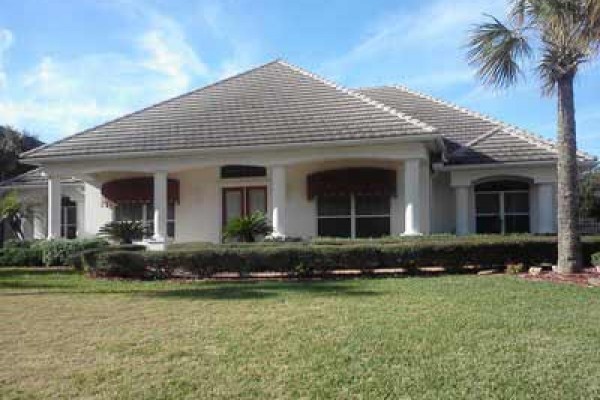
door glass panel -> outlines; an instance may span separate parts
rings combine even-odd
[[[478,193],[476,196],[476,210],[477,214],[500,214],[500,198],[499,193]]]
[[[317,201],[318,205],[318,216],[343,216],[351,214],[351,198],[348,194],[343,196],[326,196],[318,197]]]
[[[266,192],[265,188],[247,188],[247,203],[248,213],[251,214],[258,211],[263,213],[267,213],[267,205]]]
[[[356,194],[355,199],[356,215],[390,215],[390,198],[387,196],[358,195]]]
[[[505,193],[505,199],[504,197],[505,205],[505,213],[529,213],[529,196],[527,192],[519,192],[517,193]]]
[[[356,237],[361,238],[373,238],[385,236],[390,236],[390,217],[358,217],[356,220]]]
[[[346,218],[318,218],[318,235],[324,237],[342,237],[347,238],[351,237],[351,218],[350,217]]]
[[[243,193],[242,189],[224,189],[224,223],[226,224],[233,219],[243,216]]]

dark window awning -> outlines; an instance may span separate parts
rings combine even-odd
[[[396,171],[378,168],[347,168],[319,172],[309,175],[307,179],[308,193],[308,198],[312,199],[316,196],[330,196],[354,194],[365,195],[383,195],[396,196],[397,192],[396,183]]]
[[[153,203],[153,195],[154,185],[152,177],[137,177],[115,180],[103,184],[102,189],[102,194],[107,202],[115,204],[130,203]],[[168,179],[168,203],[179,203],[180,196],[179,191],[179,181],[175,179]]]

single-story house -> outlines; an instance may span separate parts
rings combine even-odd
[[[556,174],[557,152],[554,144],[519,128],[401,86],[390,86],[348,89],[284,61],[278,60],[29,151],[22,160],[40,168],[1,184],[2,190],[17,189],[32,205],[33,212],[25,230],[30,238],[85,237],[96,235],[100,227],[112,220],[141,220],[152,226],[153,234],[147,241],[159,248],[170,241],[181,242],[200,241],[220,242],[224,225],[233,218],[261,210],[269,215],[277,237],[368,237],[441,233],[511,233],[516,232],[551,233],[556,231]],[[581,161],[594,161],[591,156],[581,153]]]

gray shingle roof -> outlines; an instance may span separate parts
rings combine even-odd
[[[300,144],[317,142],[388,138],[411,135],[421,135],[435,131],[431,127],[368,98],[361,94],[341,87],[282,61],[278,60],[252,70],[147,108],[24,154],[26,159],[37,160],[63,156],[90,156],[147,152],[270,145]]]
[[[0,189],[5,189],[19,187],[19,188],[38,187],[46,187],[48,181],[46,176],[41,168],[39,168],[27,172],[10,179],[0,182]],[[74,178],[66,178],[61,180],[61,183],[66,184],[72,184],[81,183],[81,181]]]
[[[390,106],[399,111],[412,116],[436,128],[444,138],[448,152],[447,156],[449,164],[466,164],[499,163],[529,161],[555,161],[557,157],[557,152],[554,144],[519,128],[506,124],[483,115],[411,90],[407,88],[398,86],[383,86],[385,87],[366,88],[358,90],[371,98]],[[581,156],[585,158],[591,158],[587,155]]]
[[[442,136],[446,142],[447,164],[480,164],[531,161],[556,161],[557,153],[554,144],[523,130],[488,117],[403,87],[389,86],[352,90],[344,88],[283,61],[278,60],[233,77],[149,107],[26,153],[24,159],[42,161],[56,157],[107,157],[118,154],[127,156],[150,152],[191,151],[206,149],[277,145],[299,145],[318,142],[361,140],[418,136],[434,133]],[[582,159],[593,160],[591,156],[581,153]]]

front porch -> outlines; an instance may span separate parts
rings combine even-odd
[[[133,159],[72,163],[62,168],[48,168],[48,238],[61,237],[61,177],[76,176],[84,182],[83,221],[77,221],[78,237],[94,236],[103,225],[112,220],[140,220],[152,226],[152,236],[147,241],[160,249],[168,242],[220,242],[224,225],[231,219],[257,211],[266,212],[272,223],[275,236],[309,238],[318,236],[367,237],[453,233],[461,235],[476,233],[509,233],[516,232],[555,233],[555,169],[548,164],[527,167],[509,166],[482,168],[445,168],[431,162],[437,151],[436,141],[397,143],[387,145],[354,145],[292,149],[271,149],[258,152],[211,152],[200,155],[183,155],[178,158]],[[131,194],[133,181],[146,183]],[[499,185],[517,186],[515,193]],[[487,184],[494,190],[484,190]]]

